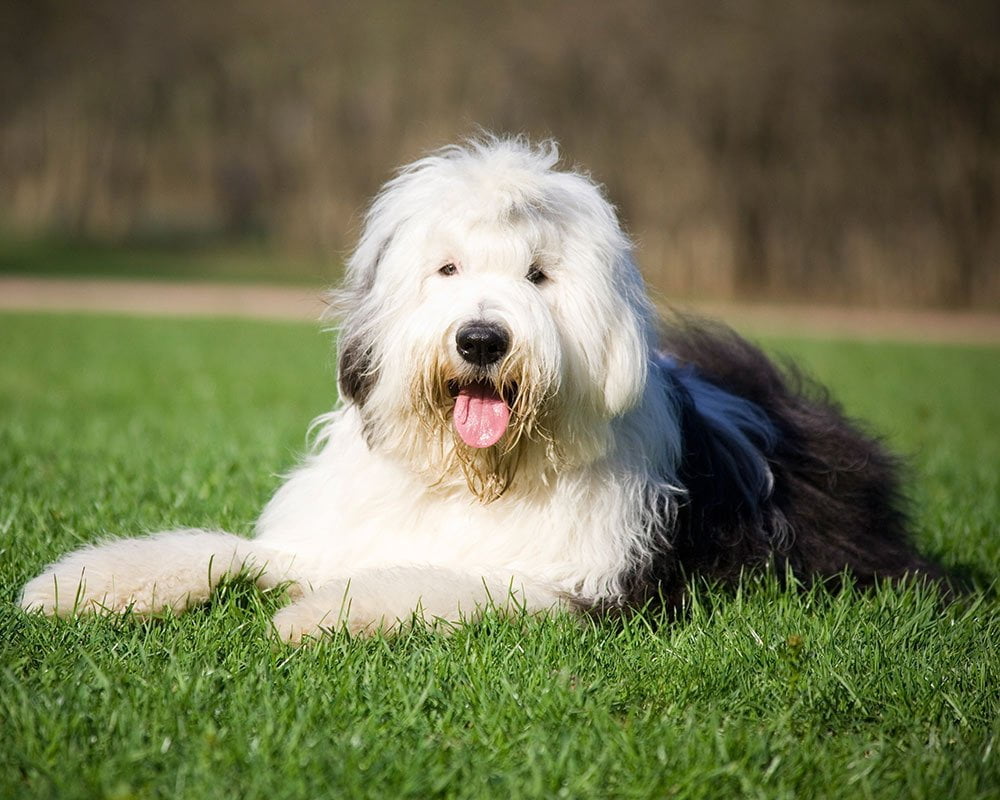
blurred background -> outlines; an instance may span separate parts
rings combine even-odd
[[[669,298],[812,302],[889,308],[1000,309],[1000,4],[993,0],[758,0],[682,2],[659,0],[516,2],[271,1],[0,0],[0,272],[331,281],[354,238],[365,203],[394,168],[433,148],[485,129],[559,139],[567,165],[582,165],[604,184],[636,240],[643,270],[657,291]]]

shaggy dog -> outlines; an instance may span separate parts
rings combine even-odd
[[[803,579],[832,579],[848,568],[862,585],[935,569],[910,549],[894,459],[818,392],[806,393],[754,347],[726,328],[681,319],[659,332],[628,238],[600,188],[581,173],[556,170],[557,148],[491,138],[440,151],[402,170],[375,198],[336,303],[341,312],[339,375],[342,405],[319,420],[318,446],[267,503],[252,541],[219,531],[183,530],[105,543],[69,554],[26,585],[21,606],[59,615],[98,611],[152,614],[205,602],[221,579],[244,571],[265,588],[287,583],[292,601],[273,618],[278,636],[293,643],[341,627],[357,633],[396,629],[403,623],[470,620],[487,607],[503,610],[630,610],[651,602],[678,605],[689,573],[733,581],[744,569],[773,563]]]

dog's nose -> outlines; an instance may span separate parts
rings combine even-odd
[[[495,363],[505,355],[509,348],[509,336],[505,329],[498,325],[490,323],[473,322],[464,325],[456,332],[456,342],[458,353],[463,359],[471,364],[483,367]]]

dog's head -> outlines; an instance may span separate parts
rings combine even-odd
[[[336,304],[342,314],[339,373],[342,396],[359,407],[370,446],[400,459],[445,485],[461,480],[483,501],[495,499],[512,485],[516,474],[549,470],[594,461],[606,452],[611,422],[638,403],[646,383],[652,325],[643,282],[632,260],[631,244],[599,188],[583,174],[555,170],[558,155],[554,143],[535,148],[520,140],[490,139],[445,149],[402,170],[375,198]]]

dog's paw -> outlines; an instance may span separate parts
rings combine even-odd
[[[72,608],[77,604],[73,598],[78,592],[77,588],[69,589],[70,580],[59,577],[56,570],[47,570],[27,583],[24,587],[18,602],[22,609],[29,612],[39,612],[51,616],[60,615],[64,616],[72,614]],[[67,598],[66,593],[71,593],[71,597]],[[79,586],[78,580],[75,586]]]
[[[171,612],[179,612],[209,597],[213,585],[208,570],[170,562],[169,558],[155,558],[162,553],[145,551],[152,549],[142,542],[123,540],[103,547],[87,548],[70,554],[27,583],[22,592],[19,604],[25,611],[42,613],[52,616],[68,617],[84,614],[119,614],[127,612],[142,616],[150,616]]]
[[[181,611],[206,601],[221,579],[246,571],[260,586],[273,586],[285,578],[287,563],[270,573],[265,569],[267,561],[252,549],[252,544],[230,534],[199,530],[165,531],[149,537],[117,540],[73,552],[51,566],[25,586],[20,601],[22,609],[66,617],[88,613],[132,613],[145,616]]]
[[[57,565],[27,583],[23,590],[19,604],[26,611],[64,617],[96,613],[118,614],[128,612],[143,616],[160,614],[169,611],[179,611],[188,606],[188,598],[172,595],[166,586],[158,584],[155,579],[140,579],[124,580],[119,577],[68,565]]]
[[[294,603],[283,608],[276,613],[271,621],[274,636],[280,641],[290,645],[296,646],[306,643],[310,640],[318,639],[330,632],[332,626],[324,627],[325,617],[316,618],[316,615],[298,607],[300,603]]]
[[[376,597],[366,597],[364,593],[349,589],[349,584],[345,583],[325,586],[320,590],[308,593],[300,599],[279,610],[272,619],[272,626],[276,637],[287,644],[298,645],[321,638],[333,632],[344,631],[356,636],[370,636],[376,633],[392,633],[400,630],[401,622],[381,605]]]
[[[395,634],[412,626],[429,626],[445,634],[478,617],[489,607],[501,613],[545,612],[564,607],[565,597],[543,584],[531,584],[502,575],[491,579],[434,567],[403,567],[370,570],[325,584],[279,611],[271,622],[279,640],[298,645],[309,639],[318,639],[331,632],[346,631],[353,635]]]

